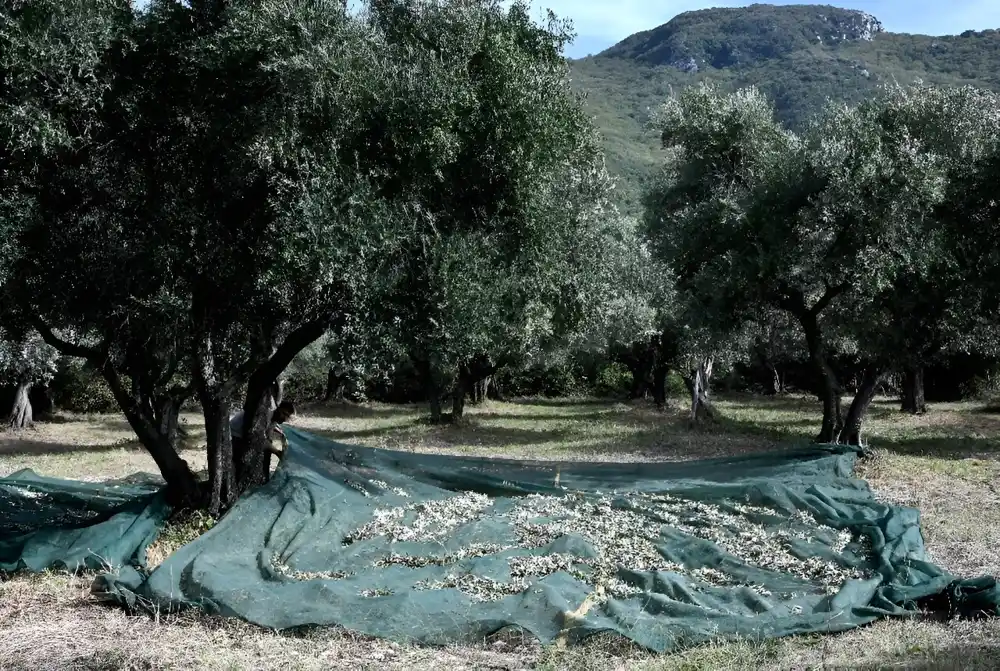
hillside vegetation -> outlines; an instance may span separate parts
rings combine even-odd
[[[609,170],[621,178],[622,202],[631,209],[637,206],[638,192],[646,176],[657,166],[659,152],[658,138],[645,127],[651,112],[673,91],[707,80],[731,89],[755,84],[774,101],[778,116],[788,127],[799,129],[830,99],[854,104],[868,97],[878,85],[894,81],[904,85],[918,80],[942,86],[970,85],[993,89],[1000,89],[1000,32],[993,30],[941,37],[886,32],[876,18],[861,12],[817,5],[754,5],[743,8],[716,8],[683,13],[663,25],[629,37],[601,53],[572,62],[575,85],[587,95],[589,109],[604,134]]]

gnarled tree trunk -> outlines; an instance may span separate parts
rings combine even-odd
[[[33,411],[29,396],[31,384],[22,382],[16,388],[13,405],[9,418],[9,426],[13,429],[24,429],[33,425]]]
[[[443,422],[444,418],[442,407],[443,386],[441,382],[439,372],[435,364],[425,358],[413,356],[414,366],[422,381],[428,403],[431,424],[439,424]]]
[[[154,411],[154,418],[159,434],[167,439],[175,449],[179,448],[181,436],[186,434],[180,425],[179,416],[181,408],[191,392],[187,389],[175,388],[168,392],[158,395],[151,401]]]
[[[333,368],[329,368],[327,382],[323,401],[328,402],[332,400],[343,401],[344,395],[345,379]]]
[[[657,408],[663,410],[666,406],[666,382],[669,370],[665,365],[659,365],[654,369],[653,376],[653,391],[654,401]]]
[[[866,367],[862,373],[855,396],[849,408],[840,430],[837,442],[848,445],[861,446],[862,442],[861,431],[865,417],[879,387],[885,376],[885,369],[876,365]]]
[[[109,388],[130,425],[142,444],[152,456],[167,484],[169,497],[176,507],[200,507],[203,503],[201,492],[194,474],[185,460],[181,458],[176,449],[176,445],[171,443],[166,435],[161,434],[152,413],[148,408],[144,411],[137,397],[126,390],[117,372],[109,362],[105,361],[99,369]]]
[[[468,363],[459,366],[453,393],[453,421],[463,418],[465,403],[468,397],[474,405],[485,401],[489,386],[489,382],[496,369],[495,363],[487,355],[479,355],[471,359]]]
[[[492,390],[492,395],[493,399],[499,402],[504,402],[505,398],[499,376],[489,378],[491,379],[490,385],[487,391]]]
[[[457,422],[463,419],[466,398],[469,392],[468,376],[460,372],[453,390],[452,397],[452,421]]]
[[[244,405],[244,439],[235,451],[233,456],[236,468],[236,485],[237,497],[250,489],[264,484],[268,481],[270,474],[271,453],[269,449],[272,438],[269,429],[279,391],[275,385],[271,385],[269,389],[259,396],[257,406],[250,411]]]
[[[203,502],[196,478],[186,461],[182,459],[169,439],[159,431],[152,408],[142,402],[141,396],[127,390],[106,344],[96,348],[78,345],[62,339],[41,319],[34,315],[30,315],[31,321],[46,343],[65,355],[85,359],[100,372],[120,409],[142,445],[150,453],[167,484],[167,492],[171,503],[176,507],[200,506]]]
[[[492,382],[492,376],[490,375],[474,383],[472,386],[470,394],[470,400],[473,405],[478,405],[485,402],[488,399],[490,387]]]
[[[911,365],[904,368],[902,379],[901,411],[912,414],[923,414],[927,411],[924,382],[924,368],[920,365]]]
[[[230,507],[237,498],[235,478],[234,457],[230,420],[231,405],[229,400],[217,392],[206,390],[200,394],[206,431],[209,478],[209,494],[208,507],[210,514],[217,516]]]
[[[691,408],[690,419],[691,423],[697,423],[700,418],[716,419],[718,414],[710,400],[710,383],[714,359],[713,357],[708,357],[701,360],[698,365],[692,372],[690,378],[685,379],[685,383],[691,395]]]
[[[828,359],[825,344],[816,315],[812,311],[797,315],[804,332],[811,361],[819,379],[819,395],[823,405],[823,418],[820,432],[816,439],[818,443],[833,443],[837,442],[843,423],[841,413],[842,390],[836,375]]]

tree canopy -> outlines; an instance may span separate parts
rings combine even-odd
[[[799,135],[783,129],[775,119],[771,103],[753,88],[729,94],[707,87],[689,89],[665,105],[659,118],[664,144],[675,153],[647,197],[646,226],[649,237],[716,330],[734,329],[763,306],[784,311],[798,322],[811,358],[823,382],[824,420],[820,441],[857,441],[864,410],[881,377],[893,367],[922,364],[934,353],[967,342],[980,309],[962,288],[972,268],[960,258],[962,234],[945,214],[949,185],[958,184],[967,164],[989,154],[996,147],[995,94],[969,88],[943,91],[923,86],[885,88],[873,99],[853,107],[832,104]],[[829,362],[834,338],[859,348],[868,368],[866,378],[846,419],[840,415],[841,384]]]
[[[5,6],[0,25],[0,141],[0,255],[7,379],[26,400],[27,385],[50,375],[57,355],[81,360],[100,377],[180,501],[219,513],[270,475],[270,422],[289,372],[309,394],[332,396],[351,383],[358,396],[378,385],[419,384],[436,421],[450,396],[453,419],[461,418],[466,399],[480,400],[493,376],[559,363],[584,368],[599,360],[629,369],[632,397],[652,393],[663,407],[668,371],[679,372],[692,394],[692,419],[709,403],[710,377],[756,362],[773,394],[786,388],[778,368],[805,359],[813,371],[808,385],[824,402],[819,441],[860,443],[864,412],[890,373],[905,378],[904,407],[921,409],[923,369],[957,352],[995,352],[1000,285],[994,272],[997,207],[992,192],[1000,163],[1000,101],[995,93],[973,87],[888,86],[855,105],[831,102],[793,132],[781,120],[780,105],[756,88],[689,87],[663,104],[654,117],[666,160],[650,177],[640,219],[618,207],[620,184],[609,174],[599,133],[561,52],[573,34],[554,14],[536,22],[524,2],[371,0],[353,8],[337,0],[154,0],[140,12],[124,0],[61,3],[35,0]],[[179,408],[190,399],[200,406],[206,427],[209,473],[203,483],[179,455]],[[234,440],[230,418],[243,411],[242,438]]]
[[[523,3],[371,1],[355,12],[338,2],[154,2],[139,14],[126,3],[29,5],[5,18],[4,39],[19,50],[6,66],[14,75],[2,101],[9,145],[17,147],[5,164],[10,302],[63,354],[86,358],[100,370],[130,422],[175,489],[195,498],[193,475],[176,453],[174,418],[182,400],[195,393],[206,415],[212,510],[222,510],[247,488],[267,478],[269,454],[264,448],[277,377],[299,352],[328,332],[342,335],[373,332],[452,374],[478,356],[521,356],[538,347],[553,330],[574,328],[566,313],[598,251],[607,196],[599,142],[569,81],[561,49],[570,35],[556,18],[536,25]],[[246,440],[233,449],[228,420],[234,405],[244,410]]]

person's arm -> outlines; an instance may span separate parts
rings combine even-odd
[[[273,442],[273,435],[271,441],[268,442],[268,449],[274,454],[282,458],[287,450],[288,446],[287,438],[279,424],[272,424],[272,431],[280,441],[282,445],[280,450],[274,447]]]

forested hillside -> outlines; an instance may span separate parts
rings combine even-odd
[[[919,80],[936,85],[971,85],[993,89],[1000,88],[1000,32],[992,30],[942,37],[885,32],[878,19],[862,12],[817,5],[774,6],[756,5],[743,8],[717,8],[684,13],[663,25],[629,37],[599,54],[572,62],[576,86],[587,94],[589,108],[604,133],[609,170],[622,178],[623,201],[633,208],[638,203],[636,194],[646,175],[656,166],[659,140],[646,126],[650,114],[672,91],[703,81],[711,81],[731,89],[756,84],[774,103],[780,120],[797,130],[829,99],[855,103],[869,96],[878,85],[894,81],[904,85]]]

